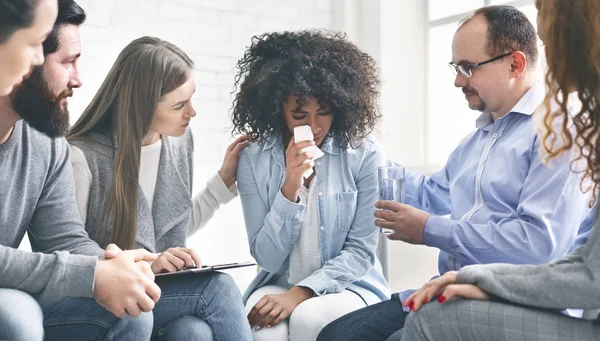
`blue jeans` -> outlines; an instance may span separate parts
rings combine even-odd
[[[73,340],[92,341],[102,340],[137,341],[146,341],[150,340],[153,322],[153,313],[144,313],[138,318],[127,317],[120,319],[98,304],[91,298],[68,297],[57,301],[44,301],[40,302],[44,317],[45,341]]]
[[[246,317],[239,289],[228,274],[217,272],[198,274],[188,274],[172,276],[157,277],[156,282],[162,290],[161,297],[153,310],[154,318],[154,339],[158,341],[167,340],[180,340],[251,341],[252,337],[249,323]]]
[[[317,341],[357,341],[361,340],[378,341],[400,341],[402,334],[402,330],[408,313],[403,311],[401,302],[395,293],[391,299],[386,301],[363,308],[347,314],[332,322],[324,328],[318,336]]]

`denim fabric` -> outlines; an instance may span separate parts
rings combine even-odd
[[[373,138],[369,137],[360,146],[345,149],[338,147],[335,135],[323,143],[321,149],[326,154],[315,162],[317,199],[320,252],[323,266],[297,285],[312,288],[317,296],[350,290],[358,294],[368,304],[373,304],[389,298],[390,292],[383,275],[381,266],[375,254],[380,229],[374,225],[375,203],[378,199],[377,168],[386,162],[382,146]],[[285,163],[282,136],[273,136],[263,145],[252,143],[241,152],[237,173],[238,187],[250,243],[250,252],[262,269],[244,295],[244,301],[256,289],[268,284],[284,274],[289,266],[289,255],[298,237],[305,206],[303,202],[296,203],[288,201],[281,193],[281,187],[285,179]]]

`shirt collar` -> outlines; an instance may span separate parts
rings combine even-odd
[[[509,112],[507,115],[513,113],[517,113],[530,116],[535,112],[539,105],[541,105],[545,96],[545,85],[541,82],[536,82],[523,96]],[[482,129],[487,126],[494,123],[494,122],[491,112],[483,112],[476,121],[476,129]]]

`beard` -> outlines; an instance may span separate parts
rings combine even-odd
[[[482,112],[484,112],[487,106],[487,105],[479,95],[479,93],[473,88],[469,86],[470,87],[464,87],[462,90],[464,94],[469,94],[477,96],[479,103],[473,107],[471,107],[472,110],[476,110]]]
[[[69,126],[69,113],[66,103],[62,103],[62,99],[72,96],[73,90],[70,88],[65,89],[57,96],[51,90],[48,83],[43,76],[43,71],[41,67],[36,67],[29,78],[23,81],[21,85],[15,89],[11,95],[12,106],[16,113],[21,117],[33,128],[46,135],[51,138],[63,137],[68,132]]]

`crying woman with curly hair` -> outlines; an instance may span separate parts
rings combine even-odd
[[[380,115],[377,108],[379,80],[375,61],[341,35],[314,31],[267,33],[254,37],[251,45],[237,65],[236,86],[239,90],[233,105],[234,132],[248,134],[253,142],[241,153],[237,177],[251,252],[261,269],[244,297],[255,340],[315,340],[323,327],[342,315],[389,298],[389,290],[375,253],[378,235],[373,216],[374,206],[378,198],[377,183],[377,168],[386,164],[382,146],[370,135]]]

